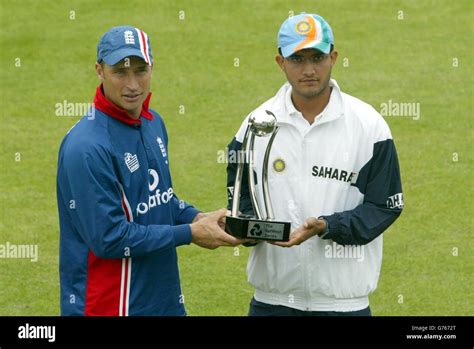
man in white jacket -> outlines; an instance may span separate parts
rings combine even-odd
[[[273,97],[254,110],[251,114],[271,112],[276,116],[280,130],[273,144],[269,160],[269,186],[276,220],[291,222],[293,231],[288,242],[274,243],[260,242],[252,249],[247,268],[249,281],[256,290],[250,304],[249,315],[275,316],[320,315],[371,316],[368,295],[376,289],[382,262],[382,234],[399,216],[403,207],[403,198],[397,154],[388,125],[374,108],[358,99],[342,92],[335,80],[331,79],[331,70],[337,59],[332,29],[321,16],[314,14],[301,14],[287,19],[282,25],[278,34],[279,53],[275,58],[288,80]],[[263,156],[269,137],[256,137],[254,155],[256,159],[253,169],[257,183],[257,200],[263,204],[261,176]],[[241,213],[253,215],[247,179],[244,175],[241,191]],[[240,150],[248,121],[247,117],[229,146],[229,154]],[[227,169],[228,179],[229,207],[231,207],[237,164],[230,161]]]

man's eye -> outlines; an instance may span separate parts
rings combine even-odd
[[[125,71],[123,70],[118,70],[113,73],[120,75],[126,74],[125,73]]]

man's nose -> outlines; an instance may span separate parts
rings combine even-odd
[[[316,71],[315,66],[311,60],[311,59],[306,58],[303,62],[303,73],[306,75],[311,75],[315,74]]]
[[[126,87],[130,90],[135,91],[133,90],[138,90],[139,88],[138,80],[137,79],[133,73],[134,72],[130,72],[127,74],[127,78]]]

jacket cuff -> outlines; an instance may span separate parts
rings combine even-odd
[[[327,239],[334,240],[340,235],[341,225],[338,218],[335,213],[334,215],[326,216],[320,216],[326,220],[329,228],[329,232],[322,237],[322,239],[327,240]]]
[[[191,228],[189,224],[185,224],[181,225],[173,226],[172,229],[175,245],[177,247],[183,245],[188,245],[191,243],[192,239],[192,235]]]
[[[180,213],[179,218],[179,222],[184,224],[191,223],[195,217],[200,211],[193,207],[189,207]]]

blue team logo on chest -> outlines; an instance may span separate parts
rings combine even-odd
[[[126,152],[124,155],[124,161],[127,167],[131,173],[132,173],[139,169],[140,165],[139,164],[138,159],[136,154],[132,155],[131,153]]]
[[[163,158],[165,159],[165,163],[168,164],[166,148],[163,141],[161,137],[158,136],[156,139],[156,140],[158,144]]]

